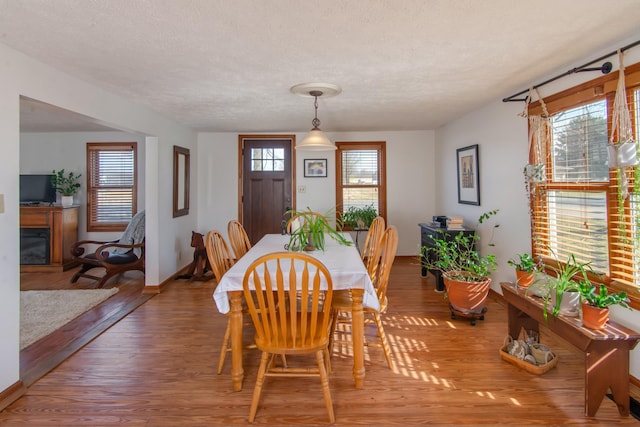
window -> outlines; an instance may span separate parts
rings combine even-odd
[[[386,219],[386,180],[385,173],[386,167],[385,152],[386,142],[337,142],[336,161],[336,192],[337,212],[339,216],[352,206],[361,207],[372,205],[377,210],[379,215]]]
[[[569,254],[573,254],[579,262],[589,262],[599,277],[592,277],[618,290],[628,290],[636,308],[640,303],[640,166],[622,169],[628,185],[628,196],[624,196],[624,187],[618,184],[621,178],[620,169],[610,168],[607,149],[611,131],[614,98],[617,82],[617,72],[544,99],[549,115],[548,132],[543,132],[543,149],[532,148],[530,163],[543,163],[545,167],[545,179],[536,185],[535,191],[530,191],[531,200],[533,253],[550,263],[554,254],[559,261],[566,260]],[[637,140],[640,120],[640,63],[626,68],[627,99],[635,129],[635,140]],[[529,115],[542,114],[543,106],[538,101],[529,107]]]
[[[256,148],[251,148],[251,171],[285,171],[285,150],[282,148],[267,148],[260,147]]]
[[[136,212],[137,189],[136,184],[136,153],[137,143],[133,142],[125,143],[87,143],[87,231],[119,231],[124,230]]]

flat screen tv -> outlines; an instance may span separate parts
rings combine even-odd
[[[52,175],[24,174],[26,175],[20,175],[20,204],[52,204],[56,202],[56,190],[53,185],[52,179]]]

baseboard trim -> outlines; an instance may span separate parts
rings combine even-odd
[[[26,393],[27,388],[25,386],[22,380],[20,380],[15,383],[0,393],[0,411],[4,410],[4,409],[17,400]]]
[[[187,265],[179,270],[167,279],[158,285],[145,285],[142,292],[144,294],[160,294],[163,288],[167,286],[171,282],[172,282],[178,278],[176,277],[184,273],[188,269],[189,265]]]

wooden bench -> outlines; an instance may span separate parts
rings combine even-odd
[[[501,287],[508,310],[508,334],[515,339],[519,336],[521,329],[539,331],[539,324],[543,323],[551,331],[575,346],[585,354],[585,414],[590,417],[595,415],[608,389],[610,389],[620,414],[627,417],[630,413],[629,384],[629,351],[634,348],[640,338],[639,333],[610,321],[603,330],[594,330],[583,327],[580,318],[560,316],[556,317],[549,313],[545,321],[543,313],[543,302],[541,298],[526,294],[526,289],[518,288],[515,284],[502,282]]]

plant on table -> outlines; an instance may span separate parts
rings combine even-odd
[[[577,305],[579,302],[581,286],[580,282],[589,282],[588,273],[594,273],[589,262],[585,263],[577,261],[574,254],[569,254],[566,262],[561,262],[556,259],[551,268],[555,277],[551,277],[547,280],[543,297],[544,303],[544,317],[547,318],[547,313],[550,305],[552,305],[552,314],[557,317],[561,312],[561,308],[562,302],[565,297],[570,298],[569,294],[577,296],[575,307],[571,307],[567,309],[566,314],[577,313]]]
[[[622,291],[618,293],[609,293],[606,285],[602,284],[598,286],[594,285],[590,282],[580,282],[580,293],[583,300],[585,302],[589,305],[600,308],[607,308],[613,305],[619,305],[626,308],[631,308],[628,304],[630,302],[626,292]]]
[[[582,302],[583,322],[584,326],[594,329],[602,329],[608,320],[609,314],[609,307],[613,305],[618,305],[630,309],[632,308],[627,304],[631,301],[627,296],[626,292],[622,291],[618,293],[609,293],[605,284],[595,285],[587,281],[581,281],[579,285]]]
[[[343,224],[341,225],[353,228],[357,227],[362,228],[369,228],[372,222],[378,215],[378,212],[372,204],[363,207],[351,206],[342,214],[341,220]]]
[[[527,287],[534,283],[535,274],[541,270],[541,262],[537,262],[529,253],[516,254],[516,258],[509,259],[507,263],[515,268],[517,278],[516,283],[518,286]]]
[[[54,170],[52,172],[52,184],[56,189],[56,191],[64,196],[74,196],[81,185],[79,181],[81,174],[77,174],[77,175],[73,172],[65,173],[65,168],[58,171]]]
[[[287,250],[300,251],[305,250],[310,251],[316,249],[325,250],[325,234],[342,245],[351,245],[351,241],[345,238],[343,234],[330,226],[330,220],[334,213],[333,209],[325,214],[320,216],[310,209],[308,207],[306,211],[289,210],[285,214],[289,214],[293,217],[297,217],[301,222],[300,227],[291,230],[290,240],[287,246]],[[341,229],[341,222],[338,220],[339,229]]]

